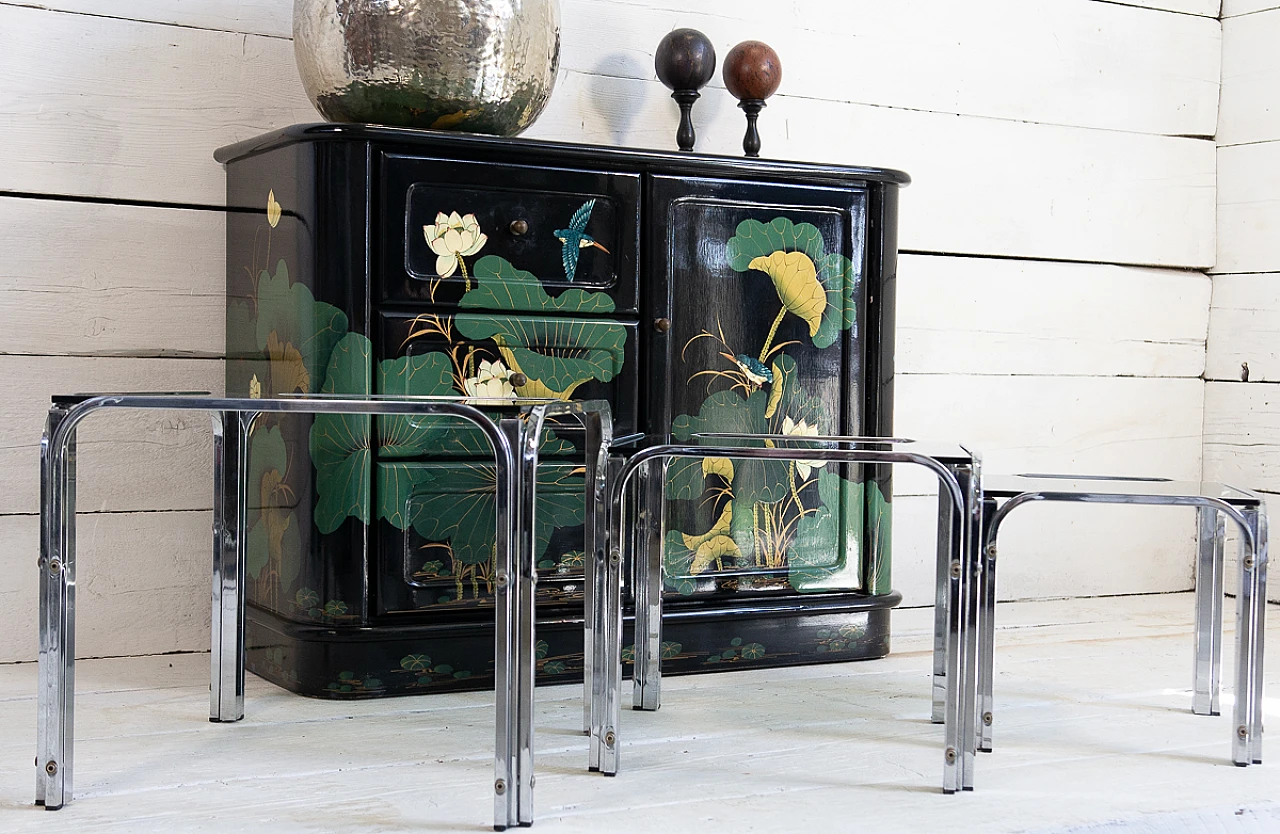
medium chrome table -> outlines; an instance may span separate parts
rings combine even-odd
[[[1267,521],[1264,501],[1257,493],[1220,484],[1149,479],[1060,475],[1024,475],[987,478],[983,483],[984,561],[979,599],[979,748],[988,752],[992,747],[993,681],[997,538],[1002,521],[1019,506],[1040,502],[1058,502],[1180,506],[1197,507],[1199,544],[1196,564],[1193,713],[1218,715],[1222,635],[1223,563],[1226,518],[1230,518],[1240,531],[1240,565],[1236,601],[1236,683],[1232,740],[1232,761],[1239,766],[1262,762],[1262,730],[1263,648],[1266,603]]]
[[[587,631],[590,688],[584,710],[584,723],[591,740],[591,767],[613,774],[619,767],[618,735],[621,713],[621,611],[620,578],[625,533],[635,538],[635,628],[634,707],[650,711],[660,706],[661,657],[663,485],[667,463],[676,458],[725,458],[739,460],[820,461],[881,464],[914,464],[931,470],[939,480],[938,577],[939,594],[946,593],[946,621],[935,637],[935,698],[942,706],[935,720],[945,724],[943,788],[946,793],[972,788],[976,729],[977,601],[981,520],[981,456],[959,445],[930,444],[893,438],[700,433],[684,444],[661,443],[642,448],[624,462],[611,463],[609,555],[593,588],[588,588]],[[639,497],[639,524],[632,530],[625,523],[627,488],[638,471],[646,483]]]
[[[231,723],[244,717],[244,596],[247,439],[257,415],[269,413],[372,415],[440,415],[472,423],[484,434],[493,450],[496,475],[496,578],[495,679],[496,724],[494,828],[532,824],[535,558],[534,523],[539,441],[547,417],[576,416],[586,428],[586,548],[602,563],[607,547],[603,539],[608,496],[605,465],[612,429],[609,405],[602,401],[578,402],[452,398],[304,396],[275,399],[221,398],[180,394],[127,394],[54,397],[41,444],[41,522],[37,779],[36,802],[54,811],[72,799],[74,703],[76,547],[75,542],[75,447],[77,426],[92,413],[110,409],[160,409],[210,412],[214,423],[214,510],[210,720]],[[496,421],[480,408],[508,413]]]

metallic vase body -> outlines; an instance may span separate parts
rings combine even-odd
[[[542,111],[554,87],[559,57],[559,0],[295,0],[293,18],[295,57],[305,89],[321,115],[330,120],[515,135],[530,125]]]

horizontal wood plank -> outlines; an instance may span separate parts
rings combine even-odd
[[[0,5],[0,76],[5,78],[6,139],[0,151],[0,191],[102,197],[184,204],[219,205],[225,204],[225,174],[212,157],[214,148],[296,122],[319,119],[304,93],[296,70],[291,42],[280,38],[193,29]]]
[[[1196,15],[1217,19],[1224,7],[1224,3],[1230,3],[1234,0],[1095,0],[1099,2],[1117,2],[1138,7]]]
[[[733,3],[732,12],[709,5],[689,7],[662,0],[620,2],[565,0],[562,65],[575,72],[647,80],[654,79],[654,52],[663,35],[680,26],[705,31],[722,60],[737,42],[754,38],[766,40],[779,54],[784,68],[782,95],[937,112],[1161,134],[1212,136],[1215,127],[1221,56],[1219,23],[1213,19],[1085,0],[989,0],[960,4],[944,0],[805,0],[788,10],[769,0]],[[718,72],[702,95],[728,97]],[[835,70],[836,56],[847,56],[849,71]],[[1137,42],[1159,44],[1158,48],[1134,49]]]
[[[1184,508],[1127,506],[1045,504],[1017,509],[999,529],[998,599],[1005,600],[1170,592],[1194,588],[1195,513]],[[904,606],[933,605],[936,573],[936,498],[904,495],[893,500],[893,587],[904,594]]]
[[[0,227],[7,231],[0,241],[0,332],[0,354],[139,356],[223,356],[225,348],[225,214],[219,211],[174,209],[0,197]]]
[[[897,287],[897,332],[896,369],[901,373],[1176,376],[1199,377],[1203,371],[1211,279],[1202,273],[1082,264],[910,255],[900,257]]]
[[[232,32],[291,38],[292,0],[186,0],[180,3],[169,0],[131,0],[126,5],[114,0],[41,0],[40,7],[61,11]],[[4,0],[0,5],[35,5],[17,0]]]
[[[1280,7],[1265,12],[1229,19],[1223,22],[1223,51],[1221,103],[1216,140],[1221,146],[1280,139],[1280,107],[1271,106],[1274,90],[1280,87],[1280,52],[1275,45],[1280,42]]]
[[[1280,4],[1273,0],[1221,0],[1221,17],[1225,19],[1280,8]]]
[[[1280,288],[1280,272],[1236,275],[1218,275],[1213,277],[1213,296],[1206,363],[1206,379],[1222,381],[1259,381],[1280,382]]]
[[[122,656],[180,651],[209,651],[212,512],[114,513],[81,515],[77,525],[77,609],[76,652],[78,657]],[[0,515],[0,576],[0,608],[5,611],[5,628],[0,630],[0,663],[35,660],[37,655],[39,517]]]
[[[919,439],[959,442],[982,453],[985,471],[991,474],[1060,473],[1164,477],[1183,481],[1200,478],[1204,385],[1199,379],[942,375],[899,374],[895,381],[895,435]],[[894,493],[904,495],[937,494],[936,478],[917,467],[900,466],[895,474]]]
[[[1280,246],[1276,245],[1275,230],[1280,228],[1280,140],[1261,143],[1218,148],[1218,259],[1212,271],[1219,273],[1268,272],[1280,271]]]
[[[78,505],[81,512],[192,509],[212,508],[212,430],[209,416],[186,412],[116,412],[99,413],[88,417],[78,430]],[[7,380],[8,392],[0,404],[0,514],[39,512],[39,446],[51,395],[83,392],[196,390],[220,394],[224,386],[222,360],[53,357],[0,355],[0,379]]]
[[[902,249],[955,254],[994,255],[1147,265],[1204,268],[1214,263],[1215,149],[1212,141],[1061,127],[825,102],[779,94],[759,118],[765,157],[876,165],[905,169],[915,180],[902,196],[900,243]],[[542,118],[529,131],[530,137],[671,148],[678,118],[666,90],[659,82],[566,73]],[[700,151],[739,156],[744,121],[740,111],[722,97],[706,96],[696,116]]]
[[[1273,383],[1209,382],[1206,386],[1204,433],[1205,475],[1207,480],[1280,494],[1280,387]]]

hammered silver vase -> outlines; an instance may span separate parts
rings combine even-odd
[[[559,64],[559,0],[295,0],[293,16],[294,54],[304,87],[319,112],[328,120],[456,130],[505,135],[517,135],[535,120],[549,100]]]

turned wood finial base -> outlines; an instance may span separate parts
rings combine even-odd
[[[739,102],[739,106],[746,114],[747,126],[743,141],[744,156],[751,158],[759,158],[761,146],[761,140],[757,126],[758,115],[767,104],[761,99],[747,99]]]

